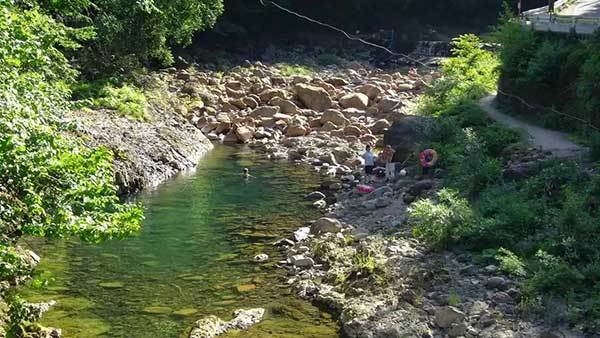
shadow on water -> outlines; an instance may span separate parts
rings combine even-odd
[[[44,244],[36,243],[36,250],[42,253],[43,260],[37,271],[39,280],[48,280],[48,285],[41,288],[28,287],[22,295],[32,301],[54,299],[59,302],[44,318],[42,324],[62,328],[65,337],[185,337],[194,321],[210,313],[228,320],[233,310],[240,308],[263,307],[267,309],[266,320],[245,332],[234,332],[224,337],[338,337],[338,326],[330,315],[295,297],[285,284],[285,272],[273,265],[284,257],[270,245],[274,240],[290,234],[308,217],[317,215],[301,198],[317,185],[316,175],[309,170],[286,163],[275,163],[260,159],[252,153],[229,147],[217,147],[200,164],[195,173],[179,177],[138,198],[146,207],[146,218],[143,229],[138,236],[122,241],[109,241],[99,245],[81,244],[75,241]],[[251,263],[252,256],[264,252],[271,256],[268,264]],[[242,167],[249,167],[254,178],[246,181],[239,174]]]

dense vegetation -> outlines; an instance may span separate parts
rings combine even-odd
[[[517,99],[507,97],[504,101],[510,104],[511,108],[552,128],[579,132],[585,137],[591,137],[591,141],[597,142],[596,147],[600,148],[600,142],[598,134],[600,130],[600,85],[597,81],[600,77],[600,32],[589,39],[581,40],[576,37],[553,34],[539,34],[522,27],[513,19],[508,16],[496,35],[504,47],[500,55],[502,61],[500,89],[510,95],[517,95],[534,107],[528,107]],[[599,160],[600,155],[596,155]]]
[[[143,216],[140,206],[121,203],[115,186],[111,152],[103,147],[91,149],[75,136],[77,132],[64,118],[70,108],[71,88],[76,87],[78,73],[68,59],[74,58],[79,65],[96,69],[106,69],[155,61],[167,64],[172,61],[171,44],[189,42],[194,31],[212,24],[222,9],[220,1],[139,1],[132,4],[126,1],[0,1],[0,282],[16,284],[21,275],[27,274],[32,266],[15,244],[24,236],[58,238],[75,236],[90,242],[123,237],[138,231]],[[119,110],[125,102],[129,108],[145,104],[135,89],[124,86],[116,88],[106,87],[94,104]],[[30,313],[20,300],[12,299],[9,333],[20,334]],[[143,114],[143,107],[132,113]],[[0,323],[6,318],[0,312]]]
[[[89,38],[75,53],[70,53],[88,76],[106,75],[97,72],[125,72],[141,65],[155,64],[160,65],[170,65],[174,61],[172,50],[174,46],[190,44],[193,33],[212,26],[223,10],[222,0],[145,0],[139,1],[117,0],[33,0],[31,1],[14,1],[22,8],[33,8],[49,15],[69,27],[75,27],[82,32],[86,32]]]
[[[592,332],[597,332],[600,315],[600,292],[597,287],[600,277],[600,175],[582,169],[577,163],[548,161],[541,164],[535,174],[526,178],[510,179],[502,175],[502,166],[507,163],[509,155],[523,149],[519,134],[491,122],[476,104],[476,99],[493,88],[498,72],[496,57],[491,53],[480,49],[478,39],[472,35],[457,39],[455,57],[443,64],[443,76],[427,94],[421,108],[423,114],[432,114],[438,117],[431,131],[431,146],[437,148],[443,155],[439,165],[444,172],[444,188],[435,200],[427,199],[415,202],[410,211],[410,219],[414,227],[414,234],[438,248],[462,247],[478,253],[482,262],[495,263],[505,272],[519,279],[525,287],[520,306],[523,311],[538,311],[547,315],[557,315],[556,320],[568,320]]]

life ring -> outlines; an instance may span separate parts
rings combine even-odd
[[[423,168],[429,168],[435,165],[438,159],[438,155],[436,151],[432,149],[425,149],[427,150],[422,151],[419,156],[420,163]]]

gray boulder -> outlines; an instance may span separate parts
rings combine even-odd
[[[392,146],[396,151],[394,158],[395,162],[401,162],[407,159],[414,151],[426,138],[426,129],[427,119],[419,116],[411,116],[407,115],[392,124],[392,125],[387,131],[384,136],[384,144]]]
[[[316,220],[312,225],[310,230],[311,234],[319,235],[326,233],[336,233],[341,231],[342,225],[340,221],[333,218],[323,217]]]

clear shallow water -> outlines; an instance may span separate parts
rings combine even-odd
[[[266,320],[247,331],[230,333],[224,337],[310,337],[321,338],[338,337],[338,327],[330,315],[295,297],[285,285],[285,273],[273,265],[283,257],[270,244],[277,239],[290,234],[315,212],[301,198],[315,188],[316,178],[312,172],[286,163],[274,163],[259,159],[251,153],[228,147],[218,147],[202,160],[196,173],[180,177],[138,198],[146,207],[144,226],[139,236],[122,241],[109,241],[99,245],[80,244],[76,241],[32,244],[43,258],[37,272],[40,280],[48,280],[46,287],[31,287],[23,291],[23,297],[32,301],[55,299],[59,302],[42,320],[43,325],[62,328],[64,336],[81,338],[94,337],[186,337],[193,322],[206,315],[214,314],[228,320],[233,310],[239,308],[262,307],[267,309]],[[269,265],[250,262],[253,256],[264,252],[270,255]],[[239,174],[242,167],[249,167],[255,178],[245,181]]]

